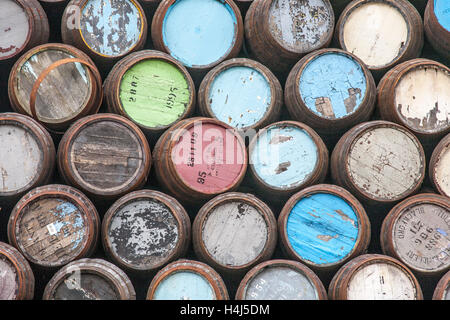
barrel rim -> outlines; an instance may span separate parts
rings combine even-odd
[[[226,272],[236,272],[246,270],[259,262],[267,260],[274,252],[277,239],[277,223],[273,212],[267,204],[252,194],[232,191],[220,194],[208,201],[202,206],[196,215],[192,228],[193,241],[194,249],[208,264],[217,269]],[[229,202],[244,202],[257,210],[259,214],[264,220],[267,230],[267,234],[264,246],[254,259],[242,265],[229,265],[220,263],[208,250],[203,240],[203,233],[205,224],[213,210]]]
[[[399,260],[409,268],[419,274],[426,275],[435,275],[443,272],[450,267],[450,259],[447,265],[445,264],[438,268],[428,269],[421,268],[413,265],[411,263],[400,256],[396,240],[395,242],[394,230],[399,218],[405,211],[417,206],[424,204],[430,204],[441,207],[445,209],[450,208],[450,198],[445,196],[432,193],[420,193],[407,198],[394,206],[384,218],[381,230],[381,235],[380,239],[383,252]]]
[[[139,37],[132,47],[118,55],[109,55],[99,52],[93,48],[88,45],[86,41],[81,28],[79,28],[79,35],[85,47],[89,50],[94,54],[103,58],[114,59],[120,58],[125,56],[134,51],[141,46],[140,42],[144,39],[145,30],[147,26],[147,21],[142,7],[138,1],[134,0],[124,0],[131,2],[136,8],[138,10],[141,22],[141,28],[139,33]],[[78,5],[80,9],[80,12],[83,12],[86,6],[90,0],[82,0]]]
[[[221,62],[208,72],[201,83],[199,89],[199,95],[201,94],[201,98],[199,97],[199,104],[204,105],[205,116],[218,119],[212,109],[209,97],[210,97],[211,86],[220,75],[227,70],[236,67],[245,67],[250,68],[258,72],[265,80],[270,87],[271,99],[270,103],[267,107],[262,117],[256,122],[250,125],[239,128],[235,128],[240,131],[245,131],[254,128],[259,128],[267,122],[267,117],[273,112],[277,112],[281,108],[282,102],[279,102],[276,98],[278,91],[282,91],[281,85],[270,69],[258,61],[248,58],[238,57],[240,58],[234,58]]]
[[[81,192],[75,188],[69,186],[56,184],[52,184],[35,188],[30,191],[20,199],[18,203],[14,206],[8,221],[7,231],[8,241],[12,244],[21,252],[24,257],[34,265],[46,268],[58,268],[70,262],[91,254],[91,252],[96,245],[98,240],[99,222],[100,218],[96,209],[90,200]],[[34,256],[31,256],[23,246],[18,236],[20,232],[20,223],[24,213],[24,209],[37,201],[49,198],[62,198],[74,205],[83,217],[87,231],[84,235],[83,240],[78,247],[77,251],[71,254],[69,258],[59,259],[53,262],[49,262],[37,260]]]
[[[321,169],[322,165],[321,162],[323,161],[327,164],[325,168],[328,168],[328,156],[321,159],[321,147],[325,147],[324,143],[320,137],[313,128],[302,122],[291,120],[284,120],[272,123],[259,130],[258,132],[251,140],[248,147],[249,166],[249,170],[251,173],[253,178],[266,189],[270,190],[274,190],[277,192],[287,193],[295,191],[303,186],[308,186],[317,174],[316,172]],[[298,128],[303,131],[309,136],[316,146],[316,152],[317,160],[314,169],[306,176],[304,180],[288,188],[273,186],[267,183],[259,176],[254,167],[253,161],[250,160],[259,137],[270,129],[277,126],[286,127],[293,126]]]
[[[442,188],[438,182],[437,184],[436,170],[441,159],[442,155],[448,152],[450,153],[450,133],[442,138],[440,142],[436,145],[431,155],[429,163],[428,171],[430,178],[432,184],[437,191],[442,195],[450,197],[450,194],[446,194]]]
[[[323,271],[337,268],[341,266],[366,250],[369,244],[371,235],[371,224],[365,209],[361,202],[346,189],[337,185],[327,184],[318,184],[306,188],[298,192],[289,198],[283,207],[278,218],[278,226],[281,244],[286,252],[291,258],[301,262],[313,269]],[[351,250],[342,258],[336,262],[324,263],[323,264],[315,263],[304,258],[292,247],[287,235],[287,222],[294,206],[302,199],[318,193],[325,193],[334,195],[345,201],[353,210],[358,220],[358,235]]]
[[[303,274],[308,280],[314,288],[317,296],[318,300],[328,300],[327,293],[322,281],[313,270],[306,265],[300,262],[292,260],[285,259],[279,258],[281,259],[273,259],[262,262],[255,266],[250,270],[246,274],[242,279],[239,285],[235,296],[235,300],[247,300],[245,299],[248,287],[255,277],[267,270],[271,268],[284,267],[291,269],[298,273]]]
[[[149,144],[145,136],[139,127],[130,120],[123,116],[111,113],[98,113],[81,118],[71,125],[64,135],[59,145],[57,159],[58,167],[64,180],[75,187],[80,189],[89,194],[95,196],[114,197],[122,195],[129,191],[137,188],[146,182],[152,165],[152,158]],[[71,162],[70,152],[74,142],[81,132],[88,126],[105,121],[117,123],[127,129],[134,137],[137,141],[142,153],[142,159],[141,164],[134,173],[132,179],[129,179],[118,187],[112,188],[108,191],[99,187],[96,189],[93,188],[75,173],[77,170]]]
[[[188,214],[180,203],[176,199],[171,196],[156,190],[144,189],[142,190],[134,191],[120,198],[112,204],[105,214],[102,220],[102,243],[106,252],[122,267],[132,271],[152,271],[163,266],[177,258],[187,246],[187,243],[190,238],[190,222]],[[175,246],[171,251],[169,255],[156,264],[137,265],[126,261],[114,250],[108,235],[108,231],[115,214],[125,206],[133,202],[143,200],[155,200],[155,199],[169,209],[173,218],[176,222],[178,231],[178,238]]]

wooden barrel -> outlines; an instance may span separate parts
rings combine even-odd
[[[335,19],[332,7],[329,0],[297,0],[293,1],[285,0],[260,0],[252,2],[245,18],[245,34],[246,44],[252,58],[259,61],[269,68],[276,74],[281,76],[288,73],[292,67],[301,57],[310,52],[327,47],[331,42],[333,34]]]
[[[78,190],[69,186],[53,184],[35,188],[22,197],[12,210],[7,227],[8,241],[22,253],[28,261],[42,269],[51,269],[58,268],[74,260],[90,256],[95,251],[100,230],[99,225],[100,219],[96,209],[90,200]]]
[[[245,175],[247,167],[247,153],[243,139],[232,127],[216,119],[199,117],[182,120],[170,128],[160,137],[153,150],[153,158],[157,180],[161,187],[184,204],[198,204],[224,192],[233,191],[239,186]]]
[[[429,171],[429,176],[434,189],[444,196],[450,197],[450,133],[443,138],[441,140],[434,149],[430,159],[428,171]]]
[[[126,117],[134,122],[149,136],[158,138],[163,132],[176,122],[191,115],[195,109],[196,97],[196,90],[192,78],[184,66],[168,54],[154,50],[142,50],[127,56],[118,62],[112,69],[104,83],[104,91],[105,101],[110,112],[119,114]]]
[[[416,8],[408,0],[354,0],[344,8],[336,25],[335,36],[340,48],[353,53],[361,59],[373,73],[376,79],[382,76],[385,72],[401,62],[416,58],[420,55],[424,43],[423,26],[422,19]]]
[[[236,300],[327,300],[327,293],[325,288],[319,277],[309,268],[305,265],[296,261],[280,259],[275,259],[260,263],[247,272],[240,284],[235,297]]]
[[[407,128],[419,137],[424,146],[427,144],[435,144],[446,134],[450,132],[450,68],[438,62],[427,59],[418,58],[410,60],[399,64],[387,72],[378,84],[377,105],[379,111],[382,119],[398,123]]]
[[[30,265],[23,255],[14,247],[4,242],[0,242],[0,300],[31,300],[34,298],[35,284],[35,277]]]
[[[191,224],[188,214],[178,201],[174,198],[158,191],[148,190],[140,190],[129,193],[117,200],[108,210],[102,220],[102,234],[103,248],[113,262],[124,270],[134,273],[145,273],[150,274],[168,263],[184,256],[190,244],[191,236]]]
[[[9,78],[8,91],[11,107],[17,112],[31,116],[45,126],[48,130],[55,131],[60,133],[68,128],[73,122],[82,117],[97,112],[101,106],[103,94],[102,81],[99,72],[89,57],[74,47],[62,44],[52,43],[35,47],[24,54],[13,66]]]
[[[113,264],[103,259],[93,259],[86,258],[71,262],[56,272],[47,284],[44,290],[42,300],[136,300],[136,295],[135,290],[131,281],[125,272]]]
[[[42,44],[48,42],[50,32],[48,19],[46,14],[42,7],[37,0],[2,0],[0,4],[0,66],[12,64],[19,57],[27,51],[34,47]]]
[[[249,146],[249,176],[256,189],[263,194],[266,199],[272,203],[285,201],[292,195],[307,186],[323,182],[328,171],[329,157],[328,150],[319,135],[310,127],[300,122],[292,121],[281,121],[269,125],[260,130],[251,140]]]
[[[95,115],[88,116],[79,120],[68,129],[60,141],[57,153],[57,163],[60,176],[68,184],[80,189],[95,201],[114,200],[141,187],[146,183],[152,163],[150,147],[144,135],[137,125],[124,117],[118,115],[106,113],[100,113]]]
[[[372,75],[363,62],[353,54],[339,49],[327,48],[308,54],[295,64],[287,79],[284,93],[286,106],[292,119],[308,124],[320,134],[331,135],[339,135],[361,122],[369,120],[375,108],[376,96],[376,86]]]
[[[148,23],[144,12],[138,1],[134,0],[71,0],[64,11],[61,24],[62,39],[64,43],[72,45],[83,51],[93,59],[103,71],[109,70],[117,61],[131,52],[139,50],[143,48],[147,38]]]
[[[56,153],[54,144],[50,134],[46,131],[44,127],[30,117],[21,114],[13,113],[0,113],[0,155],[0,201],[2,204],[7,202],[13,205],[27,192],[32,189],[50,182],[54,174]]]
[[[151,28],[152,39],[155,49],[168,53],[185,65],[191,73],[195,81],[199,83],[204,75],[215,66],[225,60],[236,57],[241,50],[244,34],[242,16],[234,1],[226,0],[221,1],[217,0],[162,0],[154,15]]]
[[[321,276],[326,276],[335,273],[343,264],[357,256],[366,252],[371,238],[371,227],[369,219],[364,208],[358,200],[346,190],[338,186],[326,184],[319,184],[304,189],[292,196],[283,207],[278,218],[278,230],[281,248],[289,258],[302,262]]]
[[[344,264],[334,276],[328,288],[328,295],[330,300],[423,300],[422,290],[418,281],[412,272],[401,262],[391,257],[379,254],[365,254],[357,257]]]
[[[450,300],[450,269],[439,281],[435,288],[434,292],[433,293],[432,300]]]
[[[237,192],[229,192],[217,196],[202,206],[195,218],[193,225],[193,246],[197,257],[221,273],[235,277],[243,276],[247,271],[255,265],[271,258],[274,252],[277,241],[277,226],[275,217],[271,209],[262,201],[254,195]]]
[[[211,70],[203,79],[200,85],[198,93],[198,104],[200,113],[204,116],[215,118],[230,125],[235,128],[243,131],[252,130],[257,130],[279,119],[283,102],[283,91],[279,81],[269,69],[257,61],[245,58],[235,58],[223,62]]]
[[[428,0],[425,10],[424,17],[424,30],[426,38],[433,48],[435,50],[442,56],[450,61],[450,5],[448,1],[444,0]]]
[[[335,184],[342,186],[365,204],[372,205],[391,205],[417,192],[420,188],[425,176],[426,159],[423,148],[416,136],[404,127],[388,121],[377,120],[365,122],[355,126],[342,136],[336,145],[331,156],[331,176]]]
[[[424,193],[407,198],[392,208],[385,218],[382,225],[380,239],[383,253],[399,260],[415,273],[416,275],[429,278],[440,278],[450,267],[450,198],[440,195],[429,193]]]
[[[206,264],[193,260],[181,259],[169,264],[159,271],[156,276],[152,279],[147,292],[146,300],[229,300],[229,296],[225,284],[219,274],[212,268]]]

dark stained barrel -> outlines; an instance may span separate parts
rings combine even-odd
[[[301,57],[310,52],[326,47],[330,44],[333,35],[335,19],[333,9],[329,0],[297,0],[293,1],[283,0],[259,0],[252,2],[245,18],[245,32],[246,46],[250,53],[250,57],[261,62],[279,76],[287,75],[291,68]]]
[[[422,290],[418,281],[412,272],[401,262],[391,257],[379,254],[365,254],[357,257],[344,264],[334,276],[328,290],[329,299],[334,300],[423,300]]]
[[[338,49],[329,48],[315,51],[302,58],[291,70],[287,79],[284,93],[286,106],[292,119],[308,124],[320,134],[337,136],[343,133],[358,123],[369,120],[375,108],[376,96],[376,87],[372,74],[361,60],[351,53]]]
[[[281,121],[266,126],[255,135],[250,142],[249,149],[249,176],[254,186],[270,203],[281,203],[287,200],[291,195],[308,186],[323,182],[328,171],[329,157],[328,150],[319,135],[311,128],[304,123],[293,121]]]
[[[448,1],[444,0],[428,0],[424,14],[424,30],[426,38],[433,48],[435,50],[450,62],[450,5]]]
[[[130,192],[140,188],[146,183],[152,163],[150,147],[144,135],[137,125],[126,118],[118,115],[106,113],[101,113],[81,118],[67,130],[60,142],[57,154],[57,163],[60,176],[68,184],[81,190],[96,201],[114,200]]]
[[[27,260],[25,258],[16,248],[4,242],[0,242],[0,300],[32,300],[34,297],[35,283],[35,279],[33,271]]]
[[[13,63],[24,53],[34,47],[42,44],[48,42],[49,38],[49,24],[47,16],[43,8],[37,0],[2,0],[0,4],[0,66],[8,65]]]
[[[428,169],[429,176],[432,184],[435,190],[439,193],[445,196],[450,197],[450,134],[447,134],[437,145],[434,149],[431,156]]]
[[[432,60],[419,58],[410,60],[399,64],[387,72],[378,84],[377,106],[382,119],[398,123],[407,128],[419,137],[423,145],[432,144],[436,144],[442,137],[450,132],[450,68],[438,62]]]
[[[56,155],[54,143],[49,133],[37,122],[30,117],[21,114],[13,113],[0,113],[0,155],[0,203],[13,205],[28,191],[36,187],[49,183],[53,177],[55,166],[55,161]]]
[[[244,141],[234,128],[216,119],[200,117],[196,117],[183,120],[174,125],[163,134],[159,139],[153,150],[153,158],[156,176],[161,187],[183,204],[198,204],[208,200],[221,193],[236,190],[244,178],[248,163],[246,150]]]
[[[217,196],[206,203],[198,212],[193,223],[193,246],[197,257],[221,273],[235,278],[243,276],[247,271],[255,265],[271,258],[274,252],[277,240],[277,226],[275,217],[271,209],[261,200],[254,195],[237,192],[229,192]]]
[[[236,128],[243,131],[259,129],[279,119],[283,102],[283,90],[278,80],[270,70],[259,62],[245,58],[233,58],[225,61],[213,68],[203,79],[200,85],[198,93],[198,104],[200,113],[204,116],[215,118]]]
[[[236,57],[241,50],[244,34],[243,22],[241,14],[234,1],[226,0],[221,1],[217,0],[162,0],[155,13],[152,22],[151,31],[153,44],[155,49],[169,54],[184,64],[191,73],[195,81],[199,83],[205,74],[215,66],[225,60]]]
[[[432,300],[450,300],[450,269],[439,281],[435,288],[434,292],[433,293]]]
[[[422,19],[416,8],[408,0],[354,0],[344,8],[336,25],[335,36],[340,47],[345,50],[351,52],[360,58],[373,73],[375,78],[379,79],[385,72],[399,63],[418,57],[421,52],[424,42],[423,26]]]
[[[55,131],[60,133],[68,128],[73,122],[82,117],[97,112],[101,106],[103,94],[101,77],[96,67],[88,56],[74,47],[68,45],[52,43],[35,47],[24,54],[13,66],[9,78],[8,91],[11,107],[17,112],[31,116],[45,126],[48,130]]]
[[[108,210],[102,220],[102,234],[103,248],[113,262],[124,270],[137,274],[155,272],[168,263],[184,256],[190,244],[191,236],[191,224],[188,214],[178,201],[174,198],[158,191],[150,190],[139,190],[128,194],[117,200]]]
[[[118,60],[130,53],[139,50],[143,48],[147,38],[148,23],[144,12],[138,1],[134,0],[71,0],[64,11],[61,24],[62,39],[64,43],[72,45],[83,51],[87,54],[97,63],[99,68],[103,71],[109,70]]]
[[[367,252],[371,237],[371,227],[369,219],[363,206],[355,197],[346,190],[338,186],[325,184],[319,184],[304,189],[292,196],[283,207],[278,218],[279,237],[281,247],[290,259],[299,261],[313,270],[320,276],[331,278],[334,273],[345,263],[357,256]]]
[[[103,259],[96,259],[84,258],[70,263],[56,272],[47,284],[44,291],[42,299],[45,300],[136,300],[136,295],[135,290],[131,281],[125,272],[113,264]]]
[[[229,300],[228,291],[220,275],[212,268],[206,264],[198,261],[181,259],[169,264],[160,270],[152,280],[149,286],[146,299],[149,300]]]
[[[131,54],[119,61],[113,68],[104,82],[104,89],[105,101],[110,112],[122,115],[136,123],[147,135],[156,139],[167,129],[176,122],[191,115],[195,109],[196,99],[196,88],[190,75],[184,66],[178,61],[166,53],[154,50],[143,50]]]
[[[35,188],[22,197],[12,210],[8,225],[8,241],[21,252],[30,263],[42,269],[51,269],[58,268],[72,261],[92,255],[96,248],[100,230],[100,219],[96,209],[90,200],[78,190],[68,186],[55,184]]]
[[[450,199],[444,196],[430,193],[424,193],[407,198],[395,206],[387,215],[382,225],[380,238],[382,249],[384,254],[389,255],[401,261],[418,276],[435,279],[439,279],[450,267]]]
[[[235,297],[236,300],[326,300],[328,299],[326,290],[320,278],[309,268],[305,265],[297,261],[280,259],[276,259],[260,263],[247,272],[241,282]]]
[[[424,151],[417,137],[406,128],[392,122],[378,120],[365,122],[355,126],[344,134],[337,143],[331,155],[331,176],[335,184],[342,186],[355,196],[365,205],[374,205],[389,206],[415,193],[420,189],[425,176],[426,162]]]

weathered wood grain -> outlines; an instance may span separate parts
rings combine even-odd
[[[327,296],[324,286],[316,274],[306,266],[298,262],[290,260],[270,260],[256,266],[248,272],[241,282],[236,295],[236,300],[326,300]]]
[[[66,182],[77,186],[86,192],[97,197],[101,196],[118,197],[135,189],[145,183],[151,166],[150,149],[144,135],[137,126],[127,119],[121,116],[110,114],[97,114],[89,117],[85,117],[76,122],[65,134],[59,145],[58,154],[58,165],[62,175]]]
[[[450,269],[439,281],[436,286],[433,293],[432,299],[435,300],[450,300]]]
[[[331,282],[328,291],[330,299],[335,300],[423,300],[422,290],[419,283],[413,273],[403,264],[399,261],[391,257],[379,254],[364,254],[353,259],[348,262],[336,273]]]
[[[55,273],[46,286],[43,295],[43,300],[136,300],[136,295],[135,290],[129,278],[122,270],[106,260],[100,259],[80,259],[65,266]]]
[[[12,212],[8,224],[8,236],[9,242],[15,245],[26,258],[34,264],[47,268],[58,267],[78,258],[91,254],[96,245],[99,231],[99,220],[97,211],[89,200],[78,191],[68,186],[56,185],[43,186],[32,190],[17,203]]]

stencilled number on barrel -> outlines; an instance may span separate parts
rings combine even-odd
[[[170,92],[167,99],[166,106],[171,109],[175,103],[176,95],[174,92],[178,90],[177,88],[173,87],[171,87],[170,90]]]
[[[139,80],[137,76],[133,75],[132,76],[133,81],[131,82],[131,86],[130,93],[131,95],[135,95],[137,94],[137,90],[136,89],[138,85],[138,80]],[[136,97],[130,96],[129,98],[129,102],[136,102]]]
[[[202,171],[199,171],[198,174],[197,182],[201,184],[204,184],[205,183],[205,179],[207,175],[206,172]]]

